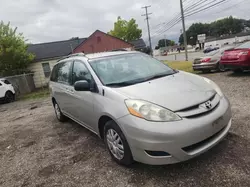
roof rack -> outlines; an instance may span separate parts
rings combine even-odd
[[[77,53],[71,54],[62,58],[57,61],[57,62],[62,60],[65,59],[76,56],[85,56],[85,54],[81,52],[79,53]]]

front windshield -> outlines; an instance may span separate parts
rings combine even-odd
[[[159,61],[149,56],[144,54],[137,53],[135,54],[127,54],[119,55],[101,59],[93,60],[90,61],[90,64],[93,69],[104,85],[110,86],[112,85],[126,83],[134,84],[146,81],[150,79],[157,78],[175,73],[175,71],[166,65]]]

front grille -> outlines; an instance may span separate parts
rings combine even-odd
[[[218,102],[217,105],[213,108],[210,110],[200,113],[188,116],[185,117],[189,119],[190,119],[204,116],[210,113],[218,108],[219,104]]]
[[[202,147],[217,137],[223,132],[226,127],[226,126],[219,131],[213,135],[206,139],[200,142],[190,145],[191,146],[184,147],[181,149],[188,153],[192,152]]]
[[[186,108],[183,109],[176,112],[185,112],[195,109],[199,108],[199,105],[201,104],[199,104]],[[215,99],[216,94],[214,94],[214,95],[210,97],[207,101],[210,101],[208,100],[213,101],[214,97]]]
[[[219,95],[215,93],[207,100],[198,104],[191,106],[187,108],[182,109],[178,111],[175,111],[178,115],[184,118],[194,118],[203,116],[208,114],[209,113],[213,112],[219,105],[220,101],[220,97]],[[210,109],[209,107],[208,109],[205,104],[207,102],[210,101],[211,105]]]

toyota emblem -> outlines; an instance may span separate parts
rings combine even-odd
[[[211,101],[207,101],[205,104],[205,106],[207,109],[211,109],[212,108],[212,104]]]

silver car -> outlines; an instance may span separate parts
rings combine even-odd
[[[231,125],[231,109],[229,101],[223,94],[218,86],[212,80],[192,74],[172,69],[166,65],[150,56],[137,52],[105,52],[107,53],[90,54],[86,55],[82,54],[75,54],[60,60],[58,64],[54,66],[51,76],[50,83],[51,94],[56,116],[60,121],[64,121],[66,117],[71,119],[95,133],[103,139],[112,158],[118,163],[124,165],[128,165],[135,161],[153,165],[158,165],[176,163],[190,159],[210,149],[224,138],[227,134]]]
[[[205,73],[209,72],[212,70],[225,71],[224,65],[220,63],[221,56],[222,56],[225,50],[233,49],[236,46],[227,46],[222,48],[221,48],[217,50],[206,53],[203,57],[195,58],[193,64],[193,70],[196,71],[201,71]]]

